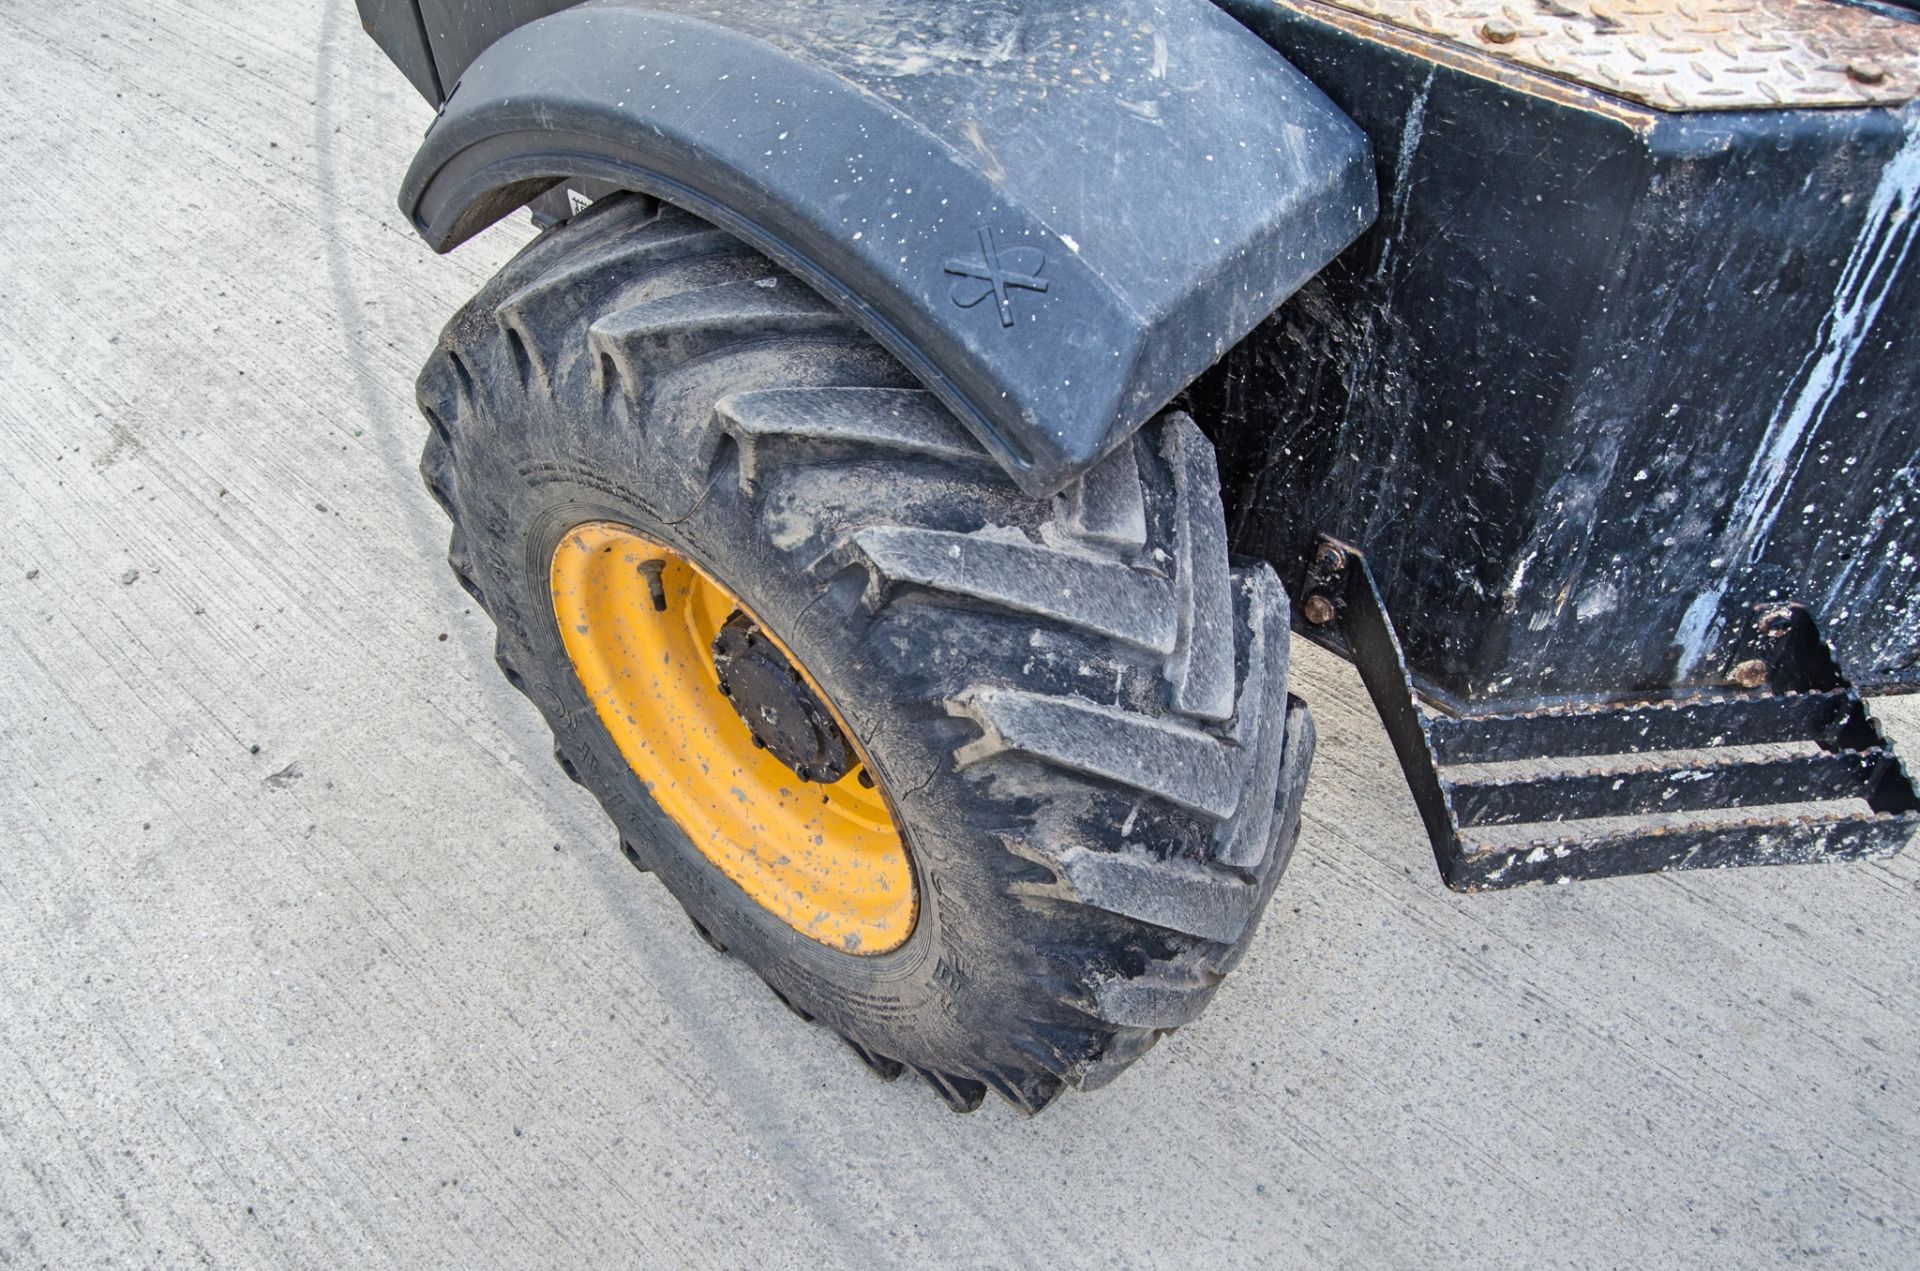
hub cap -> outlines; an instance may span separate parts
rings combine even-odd
[[[725,623],[712,648],[719,691],[728,698],[747,726],[756,746],[762,747],[788,767],[801,781],[831,784],[842,779],[854,765],[850,746],[833,715],[787,658],[744,612],[737,612]]]
[[[571,664],[602,724],[655,800],[705,856],[757,903],[808,937],[844,951],[875,955],[901,946],[913,928],[917,905],[910,865],[898,827],[860,749],[819,686],[732,593],[677,553],[617,524],[596,521],[570,531],[555,551],[549,572],[555,615]]]

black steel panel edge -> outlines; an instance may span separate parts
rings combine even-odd
[[[1457,45],[1424,39],[1308,1],[1222,0],[1365,127],[1375,144],[1384,210],[1374,227],[1194,386],[1183,404],[1217,445],[1235,548],[1296,577],[1322,530],[1365,549],[1418,680],[1478,709],[1506,699],[1698,690],[1722,682],[1752,602],[1797,599],[1812,606],[1855,686],[1873,692],[1920,690],[1920,362],[1913,314],[1920,312],[1920,102],[1905,108],[1660,112],[1587,91]]]
[[[417,0],[355,0],[362,27],[422,96],[436,106],[444,97],[434,58]]]

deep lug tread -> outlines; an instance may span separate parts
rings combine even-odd
[[[1218,987],[1220,976],[1210,973],[1182,974],[1179,968],[1169,966],[1160,971],[1127,978],[1113,978],[1097,984],[1094,991],[1100,1017],[1114,1023],[1158,1030],[1170,1029],[1189,1023],[1201,1013]]]
[[[739,445],[739,479],[748,490],[760,479],[765,454],[782,445],[798,449],[813,461],[882,455],[923,458],[972,467],[985,467],[993,462],[987,452],[925,390],[857,387],[819,387],[758,390],[729,394],[715,406],[721,428]]]
[[[872,1052],[850,1037],[840,1033],[842,1041],[850,1048],[866,1067],[883,1080],[890,1082],[896,1080],[905,1071],[905,1066],[900,1062]]]
[[[1258,893],[1257,886],[1242,875],[1130,850],[1109,851],[1073,846],[1058,854],[1057,863],[1066,895],[1078,903],[1214,942],[1237,941],[1246,931]]]
[[[592,250],[576,251],[554,261],[499,304],[497,312],[519,318],[560,316],[545,307],[556,301],[566,302],[577,314],[592,306],[584,302],[594,292],[604,293],[626,285],[660,265],[717,253],[739,254],[742,249],[738,239],[683,213],[656,216],[645,235],[612,237]]]
[[[456,514],[454,499],[450,451],[438,431],[430,433],[419,467],[423,481],[438,506],[451,518]]]
[[[778,1001],[789,1011],[804,1022],[809,1024],[815,1022],[815,1016],[797,1005],[785,994],[770,986],[770,990]]]
[[[553,227],[540,234],[519,251],[499,276],[509,286],[516,286],[567,259],[584,252],[609,239],[623,239],[651,233],[669,217],[685,217],[684,213],[664,206],[647,196],[629,196],[599,200],[560,227]]]
[[[846,318],[816,294],[792,279],[775,276],[770,265],[767,279],[729,283],[649,300],[610,313],[593,322],[587,339],[598,364],[603,360],[615,366],[628,387],[643,382],[642,365],[653,375],[717,349],[733,345],[743,338],[769,339],[784,336],[852,335],[856,330]]]
[[[1167,665],[1175,707],[1183,713],[1206,720],[1225,720],[1232,713],[1234,694],[1233,642],[1229,637],[1233,619],[1227,544],[1216,463],[1212,446],[1188,416],[1178,413],[1168,416],[1162,434],[1162,454],[1172,471],[1175,493],[1175,571],[1180,613],[1181,645]]]
[[[1289,696],[1285,707],[1286,715],[1269,730],[1284,735],[1285,756],[1273,800],[1276,812],[1268,817],[1266,838],[1260,849],[1261,890],[1252,908],[1250,921],[1257,924],[1289,862],[1300,830],[1302,802],[1316,740],[1312,714],[1300,698]],[[1222,976],[1236,969],[1247,953],[1251,941],[1243,940],[1205,955],[1204,966]]]
[[[723,954],[728,953],[728,947],[714,936],[707,926],[689,911],[686,916],[699,938],[716,952]]]
[[[456,516],[456,524],[449,541],[447,562],[457,581],[473,600],[484,607],[486,603],[483,592],[473,573],[473,564],[464,533],[460,529]]]
[[[1050,1074],[1013,1071],[991,1071],[980,1074],[984,1082],[1016,1108],[1024,1116],[1033,1117],[1044,1110],[1064,1091],[1066,1082]]]
[[[887,525],[859,530],[839,556],[841,563],[860,563],[869,571],[868,606],[877,612],[894,588],[908,586],[967,597],[1010,610],[1038,615],[1161,654],[1171,653],[1178,633],[1165,581],[1114,562],[1000,537]]]
[[[963,767],[1010,752],[1141,790],[1215,820],[1230,816],[1239,802],[1240,766],[1234,749],[1195,729],[1082,699],[981,686],[949,702],[950,712],[976,721],[983,735],[955,752],[955,761]]]
[[[416,401],[433,432],[444,445],[452,445],[453,423],[463,411],[463,386],[451,360],[442,353],[437,353],[428,359],[416,383]]]
[[[987,1087],[982,1081],[935,1071],[915,1066],[912,1070],[955,1112],[964,1114],[976,1111],[984,1100]]]
[[[523,695],[527,695],[528,687],[525,678],[515,664],[503,653],[496,651],[494,660],[497,667],[510,686]]]
[[[1124,1030],[1116,1034],[1112,1042],[1100,1056],[1077,1065],[1071,1080],[1077,1089],[1084,1091],[1096,1090],[1110,1083],[1156,1044],[1160,1037],[1176,1025],[1163,1028],[1143,1027]],[[1192,1005],[1192,1015],[1197,1015],[1211,999],[1210,989]]]
[[[1065,492],[1067,526],[1078,538],[1122,553],[1135,553],[1145,546],[1147,530],[1145,500],[1133,439],[1129,439]]]
[[[668,268],[722,258],[739,262],[742,277],[766,274],[765,261],[746,252],[737,239],[690,217],[680,216],[642,237],[611,240],[597,251],[564,258],[506,299],[497,310],[496,319],[504,335],[522,342],[532,381],[550,389],[556,349],[547,348],[539,333],[561,330],[576,317],[595,308],[613,294],[632,287],[636,278],[644,278]]]
[[[1249,780],[1236,816],[1217,829],[1214,859],[1224,865],[1251,868],[1258,865],[1268,853],[1285,746],[1290,658],[1289,599],[1269,566],[1262,564],[1240,580],[1247,600],[1247,625],[1251,636],[1250,669],[1234,718],[1241,744],[1249,748]]]
[[[517,383],[523,392],[534,386],[537,372],[527,342],[518,328],[503,321],[501,325],[502,333],[506,340],[515,370]]]

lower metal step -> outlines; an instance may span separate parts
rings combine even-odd
[[[1895,854],[1920,828],[1920,795],[1858,695],[1848,685],[1806,609],[1794,604],[1757,608],[1744,680],[1754,686],[1663,698],[1547,707],[1516,713],[1446,710],[1419,694],[1363,554],[1343,543],[1324,538],[1302,592],[1302,609],[1338,632],[1385,723],[1422,815],[1444,879],[1455,890],[1476,890],[1671,870],[1855,859]]]

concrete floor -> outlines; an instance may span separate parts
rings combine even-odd
[[[391,195],[429,113],[359,31],[348,0],[0,0],[0,439],[0,1266],[156,1265],[1163,1266],[1920,1265],[1920,855],[1880,864],[1631,880],[1468,899],[1442,890],[1379,727],[1346,666],[1303,653],[1299,687],[1317,705],[1323,738],[1299,854],[1260,942],[1209,1013],[1100,1095],[1068,1098],[1031,1123],[997,1103],[960,1118],[912,1083],[883,1084],[695,938],[665,892],[624,865],[596,808],[552,767],[543,727],[491,666],[488,631],[441,565],[446,525],[417,485],[412,375],[443,319],[528,233],[521,219],[441,261],[400,224]],[[1913,710],[1897,715],[1906,746],[1920,752]]]

